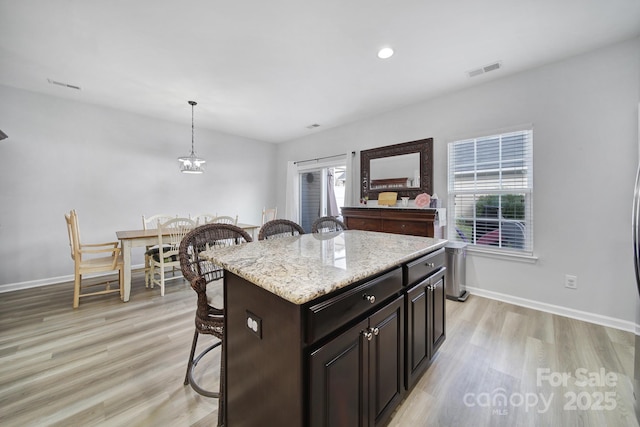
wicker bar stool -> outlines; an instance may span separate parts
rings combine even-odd
[[[298,224],[292,221],[284,219],[276,219],[265,223],[261,228],[259,233],[258,240],[263,240],[305,234],[304,229]]]
[[[312,233],[316,233],[331,232],[347,230],[346,225],[341,221],[334,217],[328,216],[317,218],[312,225]]]
[[[224,339],[224,319],[225,311],[223,307],[217,307],[213,306],[207,295],[207,285],[223,277],[223,269],[200,256],[200,252],[207,249],[240,244],[252,241],[251,237],[242,229],[231,224],[209,223],[196,228],[186,235],[180,244],[179,253],[180,264],[184,278],[188,280],[197,295],[197,306],[195,318],[195,330],[184,385],[188,384],[198,393],[204,396],[218,398],[218,425],[223,425],[224,403],[224,377],[225,373],[224,358],[222,353],[220,359],[220,387],[218,392],[205,390],[194,381],[193,372],[201,358],[212,350],[223,345]],[[196,346],[199,334],[212,335],[219,339],[195,357]]]

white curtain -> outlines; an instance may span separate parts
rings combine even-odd
[[[292,161],[288,161],[287,166],[286,200],[285,213],[285,218],[295,222],[299,224],[299,175],[297,165]]]
[[[359,202],[358,197],[359,199],[359,176],[355,176],[357,172],[355,167],[355,160],[358,156],[356,151],[352,152],[347,152],[345,160],[346,166],[345,175],[347,179],[346,180],[345,196],[344,205],[348,207],[358,206]]]

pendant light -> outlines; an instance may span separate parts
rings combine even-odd
[[[192,131],[191,152],[189,156],[183,157],[179,157],[178,160],[181,164],[181,173],[200,174],[204,172],[202,165],[207,162],[203,159],[198,157],[197,156],[194,150],[194,106],[198,104],[194,101],[187,101],[191,105],[192,111]]]

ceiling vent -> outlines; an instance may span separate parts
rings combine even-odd
[[[80,90],[82,89],[78,86],[69,84],[62,82],[57,81],[49,79],[46,80],[51,84],[78,90]]]
[[[501,62],[497,62],[490,64],[467,72],[467,73],[469,77],[473,77],[487,73],[491,71],[497,70],[501,68],[502,67]]]

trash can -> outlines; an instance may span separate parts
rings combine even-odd
[[[462,242],[450,242],[445,246],[446,262],[447,269],[445,277],[446,297],[449,299],[462,302],[466,301],[468,294],[465,287],[466,277],[466,250],[467,244]]]

